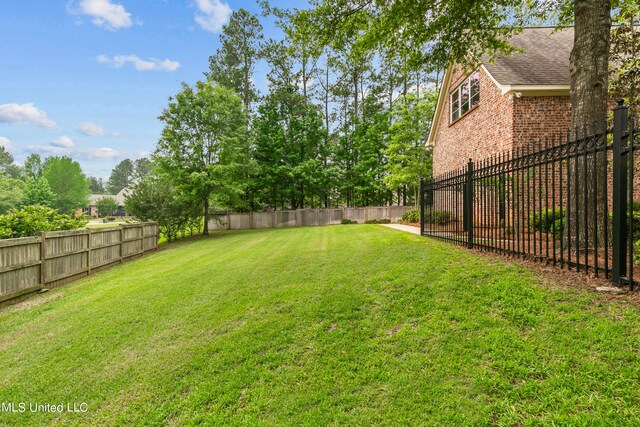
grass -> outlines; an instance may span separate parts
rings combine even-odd
[[[640,317],[637,308],[619,305],[587,291],[549,290],[530,271],[515,265],[493,261],[447,244],[373,225],[359,225],[219,233],[170,245],[163,251],[60,288],[0,312],[0,402],[88,403],[87,413],[0,413],[0,424],[13,426],[52,425],[333,425],[518,426],[547,425],[640,425]]]

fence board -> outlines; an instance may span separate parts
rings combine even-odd
[[[246,213],[232,213],[224,215],[216,215],[209,221],[209,230],[223,230],[227,229],[238,230],[252,229],[331,225],[340,224],[343,218],[357,221],[362,224],[368,219],[380,219],[387,218],[396,223],[406,211],[414,208],[410,206],[391,206],[389,207],[345,208],[311,209]]]
[[[69,282],[86,275],[98,268],[103,269],[125,258],[135,256],[157,248],[158,225],[154,223],[142,223],[89,230],[78,230],[41,233],[41,236],[0,240],[0,302],[4,302],[41,289],[45,285],[49,287]]]

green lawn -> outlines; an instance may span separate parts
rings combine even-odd
[[[467,250],[379,226],[357,225],[222,233],[169,245],[165,250],[33,298],[24,304],[0,310],[0,402],[87,403],[88,413],[0,413],[0,423],[13,426],[51,424],[92,425],[336,425],[522,426],[537,425],[640,425],[640,318],[638,309],[608,302],[604,297],[584,291],[548,290],[530,270],[480,257]]]

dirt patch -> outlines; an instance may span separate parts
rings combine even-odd
[[[0,316],[7,315],[12,313],[29,309],[33,308],[46,303],[53,300],[61,298],[64,296],[63,292],[48,292],[38,295],[29,295],[28,299],[16,302],[11,305],[8,305],[4,307],[0,307]]]

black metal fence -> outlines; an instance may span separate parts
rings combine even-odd
[[[627,108],[620,103],[614,111],[613,128],[590,126],[551,137],[533,147],[525,147],[475,163],[470,160],[465,168],[450,172],[421,184],[421,234],[467,246],[510,256],[540,260],[560,267],[582,271],[611,279],[615,285],[629,284],[632,290],[634,285],[634,228],[640,226],[640,218],[634,218],[634,157],[640,150],[640,135]]]

